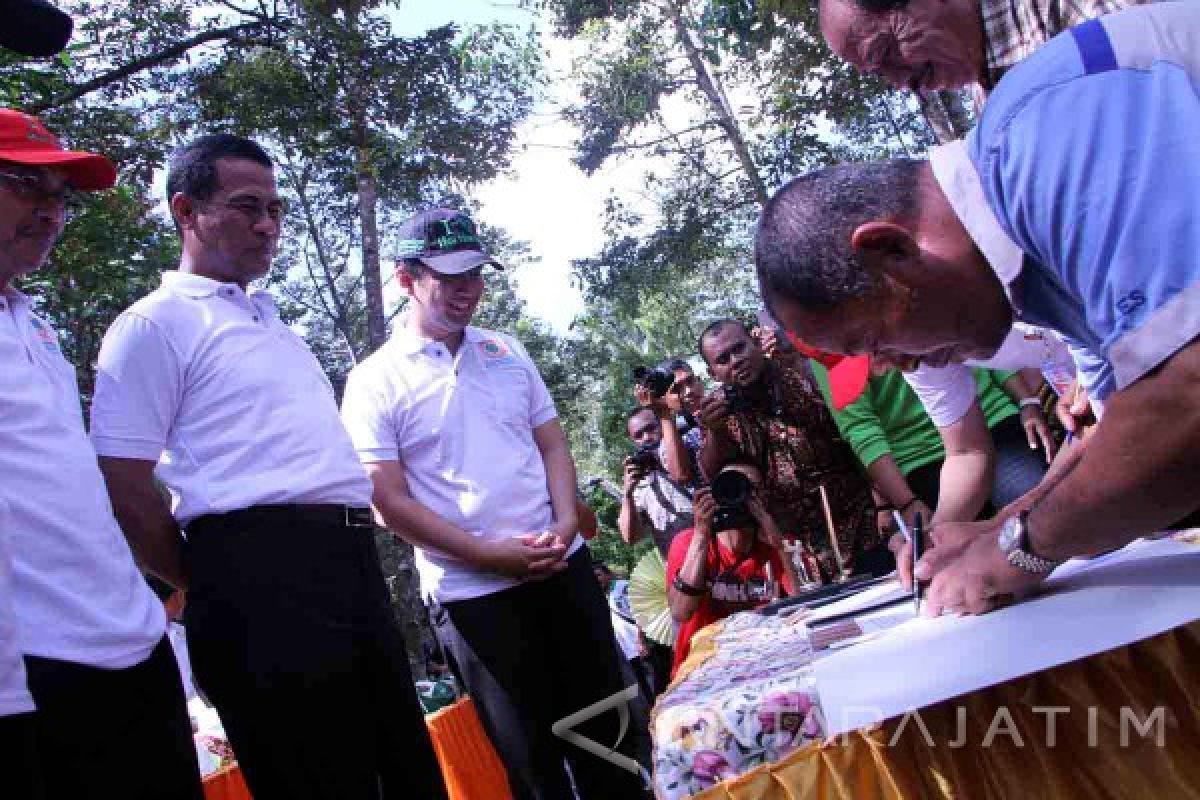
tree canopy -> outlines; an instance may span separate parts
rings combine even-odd
[[[856,73],[827,50],[816,26],[814,4],[782,0],[523,0],[530,24],[449,25],[401,36],[393,24],[405,5],[384,0],[163,0],[154,4],[64,0],[59,4],[78,20],[74,43],[58,58],[34,60],[0,51],[0,102],[38,114],[73,146],[104,152],[120,165],[119,188],[89,197],[73,216],[49,266],[22,284],[59,329],[88,401],[100,339],[115,315],[153,287],[178,260],[178,241],[157,190],[169,150],[197,133],[220,130],[250,135],[269,149],[291,208],[268,284],[278,293],[286,319],[308,341],[336,387],[355,363],[382,344],[405,301],[391,285],[394,222],[434,203],[478,210],[477,189],[507,170],[548,79],[540,36],[573,40],[583,53],[566,77],[579,91],[560,116],[579,132],[571,152],[577,169],[591,176],[615,163],[638,165],[638,191],[611,195],[602,219],[603,245],[571,266],[586,309],[565,333],[532,317],[514,288],[524,266],[539,259],[527,244],[481,220],[485,240],[515,272],[493,273],[478,323],[517,335],[538,363],[570,437],[586,495],[599,512],[603,533],[593,548],[610,562],[628,569],[642,549],[627,548],[614,535],[621,460],[629,449],[622,419],[633,402],[630,370],[672,356],[695,357],[696,336],[709,320],[726,315],[752,318],[758,305],[750,260],[755,220],[769,193],[795,174],[839,160],[917,153],[966,119],[955,96],[913,98]],[[410,554],[403,547],[389,555],[396,597],[419,618]],[[408,631],[416,652],[419,624]]]

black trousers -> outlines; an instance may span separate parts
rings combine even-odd
[[[271,507],[204,517],[188,526],[186,558],[190,584],[185,618],[194,679],[216,707],[255,800],[354,800],[446,798],[444,786],[416,695],[403,640],[392,614],[371,528],[350,528],[323,515]]]
[[[12,797],[33,800],[43,800],[46,796],[41,776],[41,766],[36,743],[34,713],[21,713],[0,717],[0,759],[6,796],[10,793]]]
[[[592,571],[590,553],[585,546],[568,559],[568,568],[555,576],[477,598],[434,605],[432,618],[454,671],[475,702],[485,728],[507,769],[514,800],[573,800],[571,777],[581,800],[618,800],[645,797],[641,778],[556,736],[551,729],[554,722],[623,690],[620,656],[612,629],[609,608]],[[574,728],[583,736],[610,747],[619,739],[619,714],[612,709]],[[635,738],[626,732],[617,751],[636,760]],[[564,767],[564,758],[570,766],[570,779]]]
[[[664,692],[670,682],[671,667],[673,662],[673,648],[647,639],[648,648],[647,665],[652,673],[652,682],[653,692],[651,699],[655,699]]]
[[[25,655],[27,683],[38,710],[32,715],[36,755],[46,798],[66,800],[125,798],[132,800],[203,800],[201,781],[178,667],[168,640],[164,637],[144,662],[125,669],[103,669],[74,663]]]

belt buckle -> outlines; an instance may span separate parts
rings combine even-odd
[[[370,508],[364,508],[358,507],[344,506],[344,516],[345,526],[351,528],[374,528],[374,519]]]

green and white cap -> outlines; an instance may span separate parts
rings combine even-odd
[[[456,209],[437,208],[418,213],[403,222],[400,227],[397,248],[397,259],[414,259],[441,274],[454,275],[464,273],[488,263],[498,269],[505,268],[484,250],[474,223],[468,215]]]

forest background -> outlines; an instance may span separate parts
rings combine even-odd
[[[621,461],[629,450],[623,418],[632,404],[632,367],[695,353],[697,334],[711,319],[732,315],[752,319],[758,306],[751,262],[753,224],[768,195],[789,178],[825,164],[893,155],[920,156],[932,143],[965,132],[970,118],[958,95],[911,96],[856,73],[826,49],[807,0],[515,0],[482,14],[478,0],[164,0],[151,3],[59,1],[77,22],[71,46],[57,59],[26,59],[0,50],[0,104],[38,115],[73,147],[103,152],[120,165],[119,187],[89,198],[73,215],[49,265],[21,284],[59,331],[64,351],[77,369],[86,410],[101,338],[117,314],[159,284],[161,273],[178,265],[178,242],[161,196],[165,161],[173,146],[202,132],[229,131],[253,137],[271,152],[289,209],[275,266],[264,284],[277,294],[286,320],[309,344],[339,390],[350,367],[384,343],[406,300],[394,287],[392,232],[403,217],[430,205],[460,206],[478,214],[485,194],[544,148],[567,149],[576,177],[610,177],[602,213],[587,221],[600,247],[586,257],[548,265],[537,245],[477,216],[491,250],[510,270],[492,273],[477,324],[515,334],[538,364],[569,435],[585,496],[602,524],[592,551],[620,571],[629,570],[650,543],[627,547],[616,533]],[[409,546],[381,531],[381,555],[417,674],[423,674],[429,636]],[[566,285],[574,288],[550,299],[573,318],[549,321],[529,311],[528,289]],[[405,17],[436,1],[454,22],[413,33]],[[531,125],[570,131],[565,145],[530,142]],[[565,188],[556,181],[536,190],[552,197]]]

